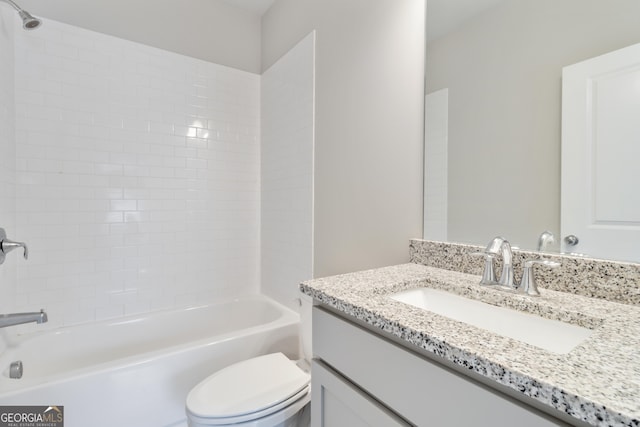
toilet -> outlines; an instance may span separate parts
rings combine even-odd
[[[297,361],[291,360],[281,353],[273,353],[242,361],[221,369],[205,379],[193,388],[187,396],[186,411],[189,427],[231,426],[238,427],[308,427],[310,422],[310,375],[309,362],[311,358],[311,309],[312,301],[310,297],[300,294],[301,336],[303,360]]]

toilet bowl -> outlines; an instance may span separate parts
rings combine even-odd
[[[242,427],[304,427],[309,426],[310,374],[307,368],[311,356],[310,343],[310,325],[311,299],[301,294],[301,332],[302,352],[305,358],[297,362],[288,358],[283,353],[274,353],[260,356],[233,364],[214,373],[195,386],[187,396],[186,411],[189,427],[227,426]]]

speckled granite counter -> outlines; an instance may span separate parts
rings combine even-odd
[[[524,394],[544,404],[596,426],[640,426],[640,307],[550,290],[541,289],[542,296],[537,298],[508,293],[478,285],[479,276],[414,264],[413,263],[307,281],[301,284],[301,290],[321,303],[369,324],[373,328],[393,335],[412,346],[416,346]],[[567,354],[557,354],[389,299],[388,294],[423,286],[444,290],[489,303],[583,326],[595,330],[587,340]]]
[[[544,253],[513,249],[514,278],[519,281],[524,261],[530,259],[546,258],[560,263],[560,267],[556,269],[542,268],[536,270],[536,280],[539,286],[543,288],[611,301],[640,306],[640,264],[636,263],[598,259],[581,256],[564,255],[548,252]],[[482,246],[468,244],[412,239],[410,243],[410,261],[422,265],[473,274],[481,275],[484,263],[482,258],[471,254],[484,250]],[[501,261],[498,257],[496,261],[496,271],[500,271]]]

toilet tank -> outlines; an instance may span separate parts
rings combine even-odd
[[[300,343],[301,357],[305,360],[310,363],[313,355],[312,352],[312,312],[313,298],[301,292],[299,292],[300,304]]]

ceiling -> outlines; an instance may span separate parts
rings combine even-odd
[[[453,30],[474,16],[506,0],[427,0],[427,41],[436,39]]]
[[[262,15],[271,7],[275,0],[223,0],[225,2],[235,6],[257,14]]]
[[[505,0],[427,0],[428,9],[427,16],[428,21],[427,30],[427,40],[434,40],[451,31],[458,27],[466,21],[476,15],[492,7]],[[272,6],[275,0],[222,0],[234,6],[257,14],[262,15]]]

